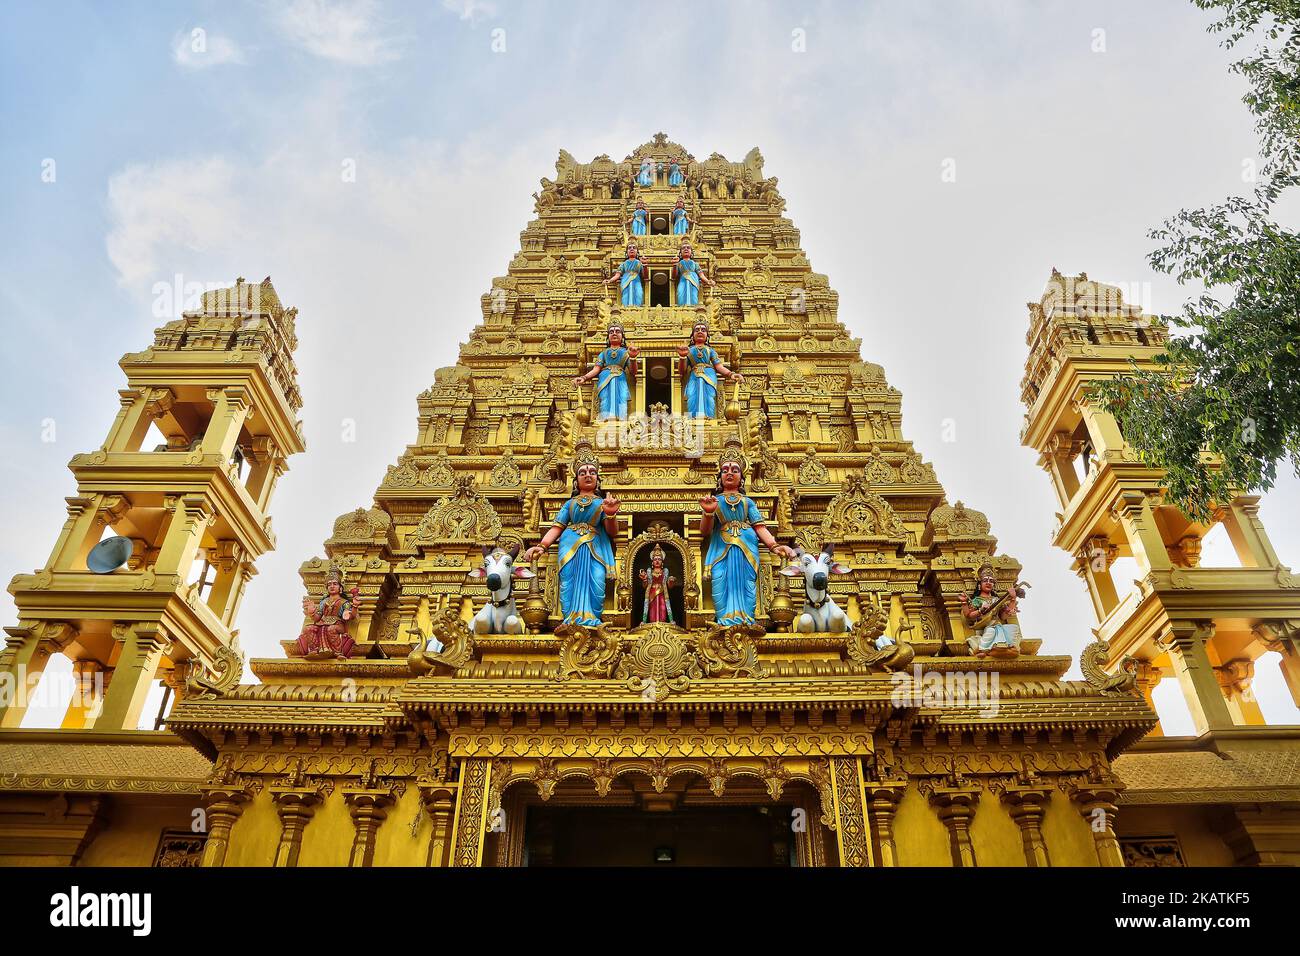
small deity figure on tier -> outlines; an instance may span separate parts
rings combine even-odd
[[[677,279],[676,294],[676,304],[680,306],[695,306],[700,304],[700,285],[701,281],[710,286],[714,285],[713,280],[703,274],[698,263],[694,260],[691,246],[687,243],[683,243],[678,254],[674,259],[673,274]]]
[[[607,285],[617,280],[620,284],[620,301],[623,306],[642,306],[644,302],[644,285],[642,277],[645,265],[639,254],[636,244],[630,242],[626,249],[626,259],[619,266],[615,273],[603,282]]]
[[[669,574],[664,564],[665,552],[657,543],[651,551],[651,568],[640,570],[639,577],[645,589],[642,623],[674,623],[668,590],[676,585],[676,578]]]
[[[687,413],[690,418],[715,418],[717,405],[718,374],[722,374],[728,380],[743,381],[743,376],[731,370],[721,362],[717,352],[709,344],[709,331],[706,322],[697,322],[693,327],[689,344],[678,347],[679,361],[679,373],[684,383],[683,388]]]
[[[672,234],[683,235],[688,234],[691,223],[684,206],[684,200],[678,199],[672,215]]]
[[[309,597],[304,597],[302,604],[304,615],[310,620],[297,639],[297,651],[301,656],[316,659],[336,658],[345,659],[350,657],[355,644],[347,629],[347,622],[354,618],[358,609],[358,589],[353,587],[346,597],[343,592],[342,573],[337,566],[332,566],[326,577],[326,594],[317,604]]]
[[[744,494],[744,475],[747,465],[738,443],[733,439],[720,455],[719,476],[714,493],[701,499],[702,516],[700,526],[701,537],[707,541],[706,570],[710,576],[716,623],[725,626],[754,624],[757,612],[757,579],[760,556],[759,542],[780,556],[793,560],[795,551],[775,541],[754,501]]]
[[[670,186],[678,186],[685,183],[685,178],[678,162],[674,160],[670,166],[668,182]]]
[[[553,523],[538,544],[528,549],[524,556],[526,561],[534,561],[559,540],[559,598],[563,623],[595,628],[601,625],[605,597],[607,576],[615,572],[615,558],[612,540],[619,534],[617,515],[622,503],[612,495],[602,497],[599,482],[599,462],[589,442],[579,442],[574,459],[575,475],[571,498],[562,506]]]
[[[630,220],[630,230],[632,235],[646,235],[648,230],[648,210],[643,200],[637,200],[636,208]]]
[[[986,563],[978,569],[977,593],[972,597],[965,593],[961,593],[962,615],[976,634],[967,641],[972,654],[978,657],[1014,658],[1018,655],[1021,636],[1019,625],[1008,623],[1009,619],[1017,614],[1017,600],[1025,596],[1024,585],[1020,583],[1000,595],[996,591],[996,579],[992,566]]]
[[[626,342],[624,328],[616,323],[610,325],[607,331],[607,347],[598,354],[591,370],[573,380],[576,386],[581,387],[594,378],[598,379],[596,390],[599,419],[626,419],[631,384],[635,381],[635,361],[640,351]]]
[[[655,162],[650,157],[644,157],[641,162],[636,179],[637,184],[643,186],[653,186],[654,182],[655,168]]]

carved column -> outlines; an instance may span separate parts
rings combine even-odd
[[[86,729],[94,726],[105,689],[105,667],[100,661],[93,659],[81,659],[73,662],[74,692],[61,724],[61,729]]]
[[[1276,568],[1281,563],[1259,518],[1259,496],[1240,496],[1219,514],[1240,561],[1244,567]]]
[[[389,808],[396,802],[393,794],[387,790],[357,789],[345,789],[342,794],[349,809],[355,828],[355,833],[348,864],[351,867],[372,867],[375,839],[378,828],[386,818]]]
[[[202,867],[223,867],[229,844],[230,836],[233,826],[243,812],[244,806],[253,798],[248,788],[220,786],[205,789],[203,793],[203,805],[206,818],[207,834],[201,862]]]
[[[1209,621],[1174,621],[1161,644],[1167,652],[1181,686],[1198,734],[1211,730],[1234,726],[1232,716],[1220,688],[1208,655],[1206,644],[1214,635],[1214,624]]]
[[[870,808],[870,817],[874,842],[879,854],[879,865],[883,867],[899,866],[893,832],[893,820],[906,789],[906,783],[902,781],[891,781],[882,783],[866,785]]]
[[[982,791],[977,788],[968,786],[943,786],[922,784],[922,792],[928,791],[929,802],[949,832],[951,853],[954,867],[973,867],[977,865],[969,828]]]
[[[317,790],[292,787],[272,787],[271,791],[282,823],[281,834],[273,865],[277,867],[296,867],[300,852],[303,830],[313,817],[316,806],[322,801],[322,794]]]
[[[170,639],[156,622],[139,622],[113,628],[113,636],[121,644],[113,669],[112,680],[105,694],[102,710],[95,723],[96,730],[135,730],[138,726],[143,707],[154,680],[163,654],[170,644]]]
[[[1144,573],[1154,570],[1168,570],[1171,566],[1167,549],[1160,532],[1150,501],[1145,493],[1140,491],[1126,491],[1121,493],[1115,507],[1115,512],[1123,527],[1134,557]]]
[[[455,805],[455,816],[453,826],[453,843],[451,851],[451,865],[457,867],[477,867],[482,865],[485,831],[487,824],[488,800],[491,772],[490,761],[483,759],[469,759],[462,762],[459,789]]]
[[[1122,784],[1094,783],[1089,781],[1073,785],[1070,791],[1071,798],[1076,804],[1092,832],[1101,867],[1124,867],[1123,855],[1114,828],[1114,822],[1117,814],[1116,801]]]
[[[452,840],[452,826],[454,815],[457,788],[455,784],[450,784],[423,778],[418,784],[422,806],[429,817],[431,824],[431,835],[426,866],[441,867],[449,865],[449,851]]]
[[[873,865],[868,826],[861,761],[858,756],[846,757],[834,757],[830,759],[830,773],[834,799],[836,827],[840,863],[841,867],[868,867]]]
[[[51,656],[62,651],[77,635],[77,630],[71,625],[64,622],[37,622],[25,624],[21,622],[16,626],[6,627],[7,638],[4,653],[0,657],[0,727],[7,728],[20,727]]]
[[[1234,722],[1241,725],[1263,725],[1267,723],[1251,690],[1254,674],[1254,662],[1245,658],[1231,660],[1213,670]]]
[[[1015,784],[1006,786],[1001,796],[1001,801],[1020,828],[1027,865],[1031,867],[1047,867],[1051,865],[1049,855],[1041,829],[1041,824],[1050,800],[1050,788]]]
[[[1153,699],[1154,690],[1164,675],[1163,669],[1155,666],[1146,661],[1138,661],[1136,676],[1136,686],[1147,704],[1153,712],[1156,710]],[[1155,738],[1163,735],[1162,725],[1158,724],[1147,735]]]

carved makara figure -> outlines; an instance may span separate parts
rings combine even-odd
[[[628,243],[626,250],[626,257],[614,274],[603,281],[607,285],[618,280],[620,287],[620,301],[623,306],[644,306],[644,287],[643,274],[645,266],[635,243]]]
[[[688,417],[714,418],[716,414],[717,402],[718,375],[722,374],[727,380],[743,381],[743,377],[722,363],[716,351],[709,344],[709,328],[704,322],[698,322],[693,326],[690,343],[679,347],[679,372],[682,379]]]
[[[326,594],[317,604],[309,597],[303,597],[303,613],[309,620],[297,640],[297,651],[301,656],[319,659],[332,658],[345,659],[350,657],[354,646],[354,641],[347,631],[347,623],[355,617],[358,607],[358,589],[354,587],[346,597],[343,592],[343,574],[337,566],[332,566],[326,576]]]
[[[651,566],[640,570],[639,577],[645,588],[645,596],[643,604],[642,623],[674,623],[669,595],[669,591],[676,583],[676,578],[670,574],[665,566],[665,551],[657,543],[651,551]]]
[[[525,567],[515,567],[513,563],[519,552],[519,545],[514,545],[507,551],[495,546],[484,546],[483,551],[483,563],[469,573],[469,578],[486,581],[490,596],[488,603],[474,615],[471,627],[476,634],[525,634],[524,622],[518,613],[513,590],[514,579],[530,579],[535,577],[535,572]]]
[[[778,543],[766,526],[765,520],[753,500],[744,495],[745,459],[734,439],[720,455],[719,478],[714,493],[701,499],[701,537],[707,540],[706,571],[710,575],[716,622],[721,625],[754,624],[757,612],[757,581],[761,543],[782,557],[793,558],[793,550]]]
[[[648,230],[648,210],[643,200],[638,200],[632,216],[629,221],[630,227],[630,234],[638,236],[643,236],[647,234]]]
[[[700,288],[701,282],[713,287],[714,282],[702,272],[698,262],[693,259],[693,251],[689,243],[683,243],[678,254],[674,257],[673,276],[677,280],[676,291],[676,304],[680,306],[695,306],[700,304]]]
[[[1017,600],[1025,596],[1025,584],[1019,583],[1009,590],[999,595],[996,591],[996,579],[992,566],[986,563],[979,568],[976,593],[973,597],[965,593],[961,595],[963,618],[975,633],[967,642],[972,654],[978,657],[988,656],[1010,658],[1018,656],[1021,637],[1019,626],[1008,622],[1017,612]]]
[[[804,633],[823,632],[844,633],[850,628],[847,614],[832,599],[829,592],[829,575],[834,574],[850,574],[852,569],[833,559],[834,544],[827,544],[817,556],[807,553],[800,547],[795,548],[795,562],[782,568],[781,575],[803,578],[805,603],[794,623],[795,630]]]
[[[598,417],[602,419],[626,419],[631,384],[635,381],[636,359],[639,353],[637,348],[626,343],[623,326],[614,323],[607,329],[607,346],[599,354],[590,370],[574,379],[574,384],[579,387],[596,378],[596,404],[599,410]]]
[[[691,222],[684,205],[684,200],[678,199],[672,214],[672,233],[678,235],[684,235],[689,232]]]
[[[559,541],[559,599],[563,623],[595,628],[601,624],[605,597],[607,576],[615,571],[613,540],[618,534],[617,516],[621,503],[612,495],[602,497],[599,485],[599,462],[589,443],[581,442],[576,450],[574,462],[575,475],[572,496],[564,505],[539,543],[528,550],[524,556],[527,561],[537,560],[554,542]]]

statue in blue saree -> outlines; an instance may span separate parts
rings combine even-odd
[[[580,388],[593,378],[597,379],[596,398],[599,419],[626,419],[630,388],[635,379],[635,361],[640,351],[626,342],[624,329],[621,325],[612,324],[607,331],[607,346],[598,354],[592,368],[586,373],[575,378],[573,383]]]
[[[677,279],[676,292],[676,306],[695,306],[700,304],[700,290],[701,282],[711,286],[715,284],[701,270],[698,262],[693,259],[693,253],[689,244],[683,243],[678,255],[674,260],[673,275]]]
[[[605,280],[606,285],[618,281],[620,285],[620,301],[623,306],[643,306],[645,293],[643,280],[644,264],[640,257],[635,243],[629,243],[626,252],[626,258],[618,267],[616,272]]]
[[[734,439],[720,457],[719,481],[713,494],[701,499],[701,536],[709,542],[704,567],[710,578],[716,623],[723,626],[755,625],[757,613],[757,581],[760,558],[759,544],[788,559],[794,556],[793,550],[778,543],[766,526],[765,520],[754,501],[744,494],[743,481],[746,461]]]
[[[712,418],[716,417],[718,382],[718,374],[723,375],[727,380],[743,381],[743,377],[722,363],[718,354],[709,344],[709,331],[706,323],[698,322],[693,326],[690,343],[678,347],[679,361],[679,374],[682,380],[687,415],[692,418]]]
[[[632,235],[646,235],[648,230],[648,210],[643,200],[638,200],[632,216],[630,220],[630,231]]]
[[[523,554],[526,561],[534,561],[558,541],[559,604],[564,624],[595,628],[601,625],[608,577],[616,572],[613,540],[618,534],[617,514],[622,503],[612,495],[601,496],[599,485],[599,463],[588,442],[582,442],[575,455],[575,476],[571,498],[562,506],[553,523],[539,543]]]
[[[684,235],[688,233],[690,228],[691,223],[687,213],[684,207],[684,201],[679,199],[677,202],[672,214],[672,233],[678,235]]]

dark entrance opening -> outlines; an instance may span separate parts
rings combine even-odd
[[[624,807],[528,806],[525,835],[525,863],[531,866],[735,866],[756,867],[796,865],[794,839],[790,824],[790,808],[777,804],[761,806],[688,807],[659,812]]]
[[[661,404],[671,410],[673,389],[671,359],[667,358],[653,358],[646,361],[645,390],[645,406],[643,410],[646,414],[650,414],[654,405]]]
[[[662,306],[666,307],[670,305],[670,292],[669,275],[667,271],[658,270],[651,273],[649,306]]]

